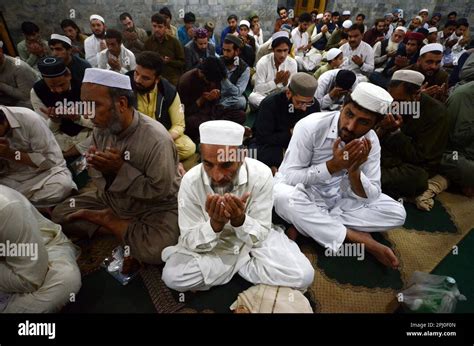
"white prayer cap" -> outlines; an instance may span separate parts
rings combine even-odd
[[[423,84],[425,78],[423,74],[417,71],[409,70],[398,70],[393,74],[392,79],[393,80],[397,80],[406,82],[414,84],[420,86]]]
[[[288,287],[270,286],[262,284],[258,284],[239,294],[236,301],[231,305],[230,309],[237,313],[313,313],[310,303],[306,297],[299,291]],[[292,300],[287,298],[291,296]]]
[[[86,68],[84,76],[82,83],[90,83],[97,84],[110,87],[123,89],[128,90],[132,90],[130,80],[128,76],[114,71],[96,68]]]
[[[432,27],[428,28],[428,30],[429,34],[433,33],[438,32],[438,29],[435,27]]]
[[[429,13],[429,10],[425,8],[423,10],[422,8],[419,12],[419,14],[423,13],[424,12]]]
[[[70,46],[72,46],[72,41],[67,36],[56,34],[52,34],[50,38],[50,40],[58,40],[66,43]]]
[[[344,27],[342,28],[349,29],[352,25],[353,24],[351,20],[345,20],[342,25]]]
[[[423,18],[420,16],[416,16],[415,19],[419,19],[417,20],[423,21]]]
[[[219,145],[238,146],[242,145],[244,136],[245,128],[241,125],[232,121],[224,120],[213,120],[202,123],[199,127],[200,137],[200,143],[203,144]]]
[[[241,20],[239,24],[239,27],[243,25],[248,26],[246,27],[250,28],[250,22],[246,20]]]
[[[285,31],[278,31],[272,35],[272,39],[271,44],[272,49],[278,46],[283,43],[286,43],[290,48],[292,47],[292,43],[289,37],[291,37],[290,36],[289,32]]]
[[[316,18],[317,20],[318,18],[318,20],[323,18],[324,15],[321,13],[317,15]]]
[[[92,20],[98,20],[105,24],[105,21],[103,17],[99,15],[95,14],[94,14],[90,16],[90,22],[92,22]]]
[[[343,16],[350,15],[351,15],[351,11],[347,10],[343,11],[342,14]]]
[[[402,26],[399,26],[395,28],[395,32],[397,30],[404,31],[402,32],[407,33],[408,29],[406,27]]]
[[[276,40],[276,39],[281,37],[288,38],[290,37],[288,32],[286,31],[279,31],[275,33],[271,36],[272,41]]]
[[[340,54],[343,52],[340,49],[336,48],[332,48],[327,52],[326,56],[326,60],[329,61],[333,60],[334,59]]]
[[[384,89],[371,83],[365,82],[360,82],[355,88],[351,94],[352,100],[362,107],[370,111],[381,114],[385,115],[387,112],[393,100],[392,96]]]
[[[421,56],[426,53],[434,51],[437,52],[443,53],[443,46],[439,43],[430,43],[432,44],[428,44],[422,47],[420,51],[420,56]]]

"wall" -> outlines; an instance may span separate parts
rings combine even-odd
[[[251,13],[255,12],[259,15],[265,38],[270,36],[276,16],[276,11],[278,0],[176,0],[172,1],[156,0],[65,0],[61,1],[55,0],[0,0],[0,11],[2,11],[15,44],[23,39],[20,27],[23,21],[32,21],[40,27],[43,37],[47,38],[51,33],[63,33],[59,25],[62,20],[69,17],[71,13],[75,15],[74,19],[83,32],[90,33],[88,19],[91,14],[97,13],[104,17],[106,23],[109,27],[120,28],[118,17],[123,12],[129,12],[134,19],[136,25],[150,32],[151,28],[150,17],[164,6],[168,6],[173,16],[172,24],[178,27],[183,24],[178,14],[190,11],[195,14],[199,25],[203,26],[206,21],[211,20],[216,24],[216,32],[220,36],[221,31],[227,24],[226,20],[228,15],[236,14],[240,17],[247,16]]]
[[[444,17],[442,23],[446,21],[447,14],[452,11],[457,11],[459,19],[463,17],[467,18],[470,24],[471,33],[474,33],[474,1],[470,0],[446,0],[424,1],[402,0],[385,0],[381,1],[365,0],[329,0],[326,6],[327,10],[332,11],[337,11],[341,13],[344,10],[351,10],[353,17],[350,19],[355,20],[355,15],[363,12],[366,16],[366,24],[370,27],[376,18],[383,17],[385,13],[391,12],[396,8],[400,8],[404,10],[404,18],[409,20],[418,14],[419,10],[426,7],[429,11],[430,15],[436,12],[440,12]]]

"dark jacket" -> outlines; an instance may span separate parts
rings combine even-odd
[[[155,113],[155,119],[158,121],[168,130],[172,127],[171,120],[169,113],[169,109],[173,102],[176,96],[177,92],[175,87],[169,82],[164,78],[161,77],[158,86],[158,94]],[[136,87],[133,76],[134,76],[134,70],[126,73],[130,78],[132,87],[136,95]]]
[[[286,149],[291,139],[291,134],[290,130],[294,127],[297,122],[308,115],[320,111],[320,106],[317,100],[313,99],[315,103],[304,112],[296,110],[291,112],[290,102],[286,95],[285,90],[267,96],[262,102],[259,109],[259,113],[255,121],[256,139],[257,145],[266,145],[279,146]]]
[[[60,94],[53,93],[50,89],[46,84],[43,79],[38,81],[34,84],[33,88],[35,92],[38,97],[46,107],[56,107],[56,103],[59,102],[63,103],[65,99],[69,102],[69,101],[76,102],[81,101],[80,95],[81,89],[81,82],[71,78],[71,89],[64,93]],[[64,133],[69,136],[75,136],[84,129],[84,127],[66,118],[62,118],[60,125],[60,131]]]
[[[206,50],[204,54],[200,54],[194,41],[194,40],[189,42],[184,46],[185,60],[185,71],[188,71],[194,68],[198,67],[202,60],[210,56],[215,56],[215,48],[213,44],[209,42]]]
[[[407,56],[405,44],[401,43],[400,44],[397,50],[396,56],[388,60],[387,64],[382,73],[387,77],[391,77],[395,71],[394,69],[395,65],[395,58],[398,56]],[[418,59],[419,55],[419,49],[415,54],[410,57],[410,58],[409,64],[411,65],[416,63]]]

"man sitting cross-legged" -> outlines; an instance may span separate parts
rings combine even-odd
[[[97,187],[97,191],[88,192],[74,197],[57,206],[53,212],[53,221],[63,225],[66,234],[91,235],[98,230],[113,234],[125,244],[129,246],[130,255],[138,261],[155,264],[161,263],[161,250],[165,247],[176,243],[179,235],[177,220],[177,202],[176,197],[180,179],[178,173],[178,156],[172,138],[160,123],[140,113],[133,108],[133,93],[128,76],[111,71],[92,68],[86,70],[81,93],[82,100],[95,103],[94,129],[89,150],[86,155],[89,166],[89,174]]]
[[[313,282],[314,270],[309,261],[301,252],[296,244],[287,238],[281,229],[274,230],[271,223],[272,205],[272,174],[269,168],[258,161],[245,157],[240,148],[244,134],[244,127],[233,122],[222,120],[205,122],[200,127],[201,148],[202,163],[189,171],[183,178],[178,197],[179,201],[179,214],[180,238],[177,245],[164,249],[162,257],[166,263],[162,278],[167,286],[178,291],[203,290],[229,282],[236,273],[251,283],[293,287],[299,289],[305,289]]]
[[[441,159],[448,140],[449,124],[446,109],[443,103],[420,91],[425,78],[420,72],[409,70],[399,70],[394,73],[388,89],[395,101],[391,114],[378,124],[376,131],[382,146],[381,165],[381,176],[382,188],[385,193],[394,198],[406,197],[415,200],[419,209],[429,211],[434,205],[433,197],[447,187],[445,179],[439,176]]]
[[[75,190],[76,186],[67,167],[60,148],[46,123],[40,115],[26,108],[20,107],[5,107],[0,105],[0,184],[5,185],[21,193],[36,206],[47,207],[62,201]]]
[[[366,249],[385,265],[395,268],[400,263],[390,248],[374,240],[369,232],[385,231],[403,225],[406,215],[403,206],[389,197],[381,193],[380,172],[380,145],[376,134],[372,129],[381,119],[393,100],[386,91],[372,84],[363,82],[358,85],[347,99],[341,111],[318,113],[311,114],[296,124],[290,143],[279,171],[275,177],[276,182],[274,189],[276,213],[286,221],[294,225],[297,231],[312,238],[325,247],[337,252],[344,241],[363,243]]]
[[[63,233],[60,226],[43,217],[29,201],[18,192],[4,185],[0,185],[0,244],[8,244],[9,249],[17,251],[9,251],[0,262],[0,313],[46,313],[57,312],[70,301],[71,296],[77,294],[81,286],[81,275],[76,262],[77,252],[74,246]]]

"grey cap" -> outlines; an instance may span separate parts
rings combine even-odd
[[[230,33],[226,35],[224,41],[229,41],[233,43],[240,48],[244,47],[243,46],[243,41],[238,37]]]
[[[306,73],[302,72],[298,72],[292,76],[289,86],[290,89],[294,94],[305,97],[314,97],[317,86],[317,80],[312,76]]]

